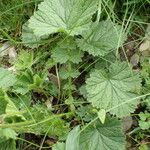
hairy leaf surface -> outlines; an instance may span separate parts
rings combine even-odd
[[[15,144],[16,137],[17,135],[15,131],[9,128],[3,128],[5,129],[0,128],[0,136],[1,134],[0,141],[0,149],[3,150],[16,150],[16,142]]]
[[[39,134],[43,134],[47,133],[49,135],[54,136],[58,136],[59,138],[63,138],[67,135],[68,131],[68,125],[59,117],[55,117],[55,116],[48,108],[41,104],[37,104],[30,108],[31,115],[32,114],[32,118],[30,114],[27,113],[25,116],[29,121],[33,119],[33,117],[36,123],[35,124],[28,127],[26,127],[22,130],[26,131],[27,130],[29,132]]]
[[[109,71],[103,70],[95,70],[95,71],[91,73],[91,75],[89,79],[87,79],[87,84],[86,88],[88,93],[88,101],[91,102],[94,107],[97,107],[101,109],[110,110],[111,113],[116,115],[119,117],[127,116],[128,115],[135,110],[136,106],[137,106],[138,100],[135,100],[128,102],[131,99],[135,98],[137,95],[132,92],[134,92],[140,89],[141,81],[138,74],[131,71],[131,70],[127,64],[128,63],[121,62],[123,63],[116,63],[112,64],[108,70]]]
[[[82,132],[81,131],[80,140],[80,150],[124,150],[125,148],[125,139],[123,133],[121,129],[121,125],[119,121],[114,118],[107,118],[104,124],[100,123],[99,119],[98,121],[97,121],[92,125],[91,125]]]
[[[33,53],[32,52],[28,52],[28,51],[23,50],[19,53],[18,57],[14,63],[15,68],[18,70],[23,70],[29,68],[33,65]]]
[[[88,52],[94,56],[103,56],[115,49],[122,44],[125,38],[122,34],[122,36],[120,36],[121,28],[121,26],[115,24],[109,20],[105,21],[104,21],[97,23],[92,23],[86,31],[82,33],[83,39],[78,40],[78,42],[77,42],[79,46],[83,51],[87,51]]]
[[[39,43],[37,42],[39,42],[41,38],[37,37],[39,36],[34,35],[34,34],[33,30],[28,27],[28,22],[24,24],[22,28],[22,40],[25,46],[32,48],[35,48],[39,46]]]
[[[53,145],[52,150],[65,150],[65,143],[63,143],[57,142],[57,143]]]
[[[79,150],[79,138],[78,134],[80,130],[80,127],[78,126],[76,127],[71,131],[70,132],[67,137],[66,144],[66,150]]]
[[[79,34],[84,30],[86,29],[88,24],[90,23],[92,14],[97,10],[97,0],[45,0],[45,1],[40,4],[39,3],[38,11],[33,15],[29,21],[29,28],[33,29],[34,32],[36,36],[40,37],[45,35],[49,35],[53,33],[55,33],[59,31],[66,31],[66,32],[71,34],[72,35]]]
[[[16,79],[15,75],[8,70],[3,68],[0,68],[0,88],[7,88],[11,86],[13,86],[16,81]]]
[[[55,61],[60,63],[62,64],[68,62],[66,61],[72,62],[77,64],[78,63],[82,61],[81,57],[84,55],[82,54],[81,50],[78,49],[75,42],[73,38],[72,39],[71,37],[63,41],[59,42],[52,52],[52,57]]]
[[[4,141],[11,139],[16,139],[17,134],[16,133],[15,131],[9,128],[3,128],[5,129],[0,128],[0,136],[1,134],[0,140],[0,144],[3,140]]]

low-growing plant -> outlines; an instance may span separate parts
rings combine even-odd
[[[149,69],[138,71],[133,69],[129,61],[122,61],[120,54],[120,50],[124,50],[124,44],[127,40],[131,28],[130,21],[133,13],[123,16],[123,21],[116,19],[111,7],[113,3],[109,1],[93,0],[45,0],[40,3],[32,16],[22,27],[22,42],[23,46],[17,46],[21,49],[14,60],[9,62],[9,66],[0,68],[0,150],[14,150],[18,148],[22,149],[23,145],[18,144],[18,141],[22,141],[27,142],[40,150],[50,148],[53,150],[123,150],[127,149],[127,144],[126,135],[122,125],[124,118],[133,115],[140,104],[149,107],[148,97],[150,93],[144,89],[148,86],[149,76]],[[149,120],[149,108],[139,114],[139,128],[143,130],[149,129],[150,125]],[[32,134],[39,135],[43,138],[40,145],[25,140],[25,134]],[[45,146],[47,137],[53,138],[55,142],[47,142],[48,147]],[[132,6],[132,3],[123,3],[128,10],[128,4]],[[145,146],[139,145],[140,149]]]

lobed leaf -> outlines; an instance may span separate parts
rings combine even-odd
[[[84,51],[86,51],[93,55],[94,56],[103,56],[107,54],[122,45],[126,37],[119,32],[121,32],[121,26],[118,25],[114,23],[109,20],[106,21],[104,21],[97,23],[92,23],[86,31],[82,33],[83,39],[79,39],[77,42],[79,47]],[[120,33],[122,35],[120,37]]]
[[[124,150],[125,148],[125,140],[121,127],[121,122],[114,118],[107,117],[105,122],[104,124],[100,123],[99,119],[98,121],[97,121],[92,125],[91,125],[82,132],[81,131],[80,140],[80,150]]]
[[[66,149],[64,150],[79,150],[79,138],[78,134],[80,130],[80,127],[79,126],[75,127],[72,131],[71,130],[67,137],[66,144]]]
[[[81,50],[78,49],[75,42],[73,38],[70,37],[58,43],[56,47],[53,49],[52,53],[52,57],[55,61],[60,63],[62,64],[68,62],[68,61],[74,63],[78,64],[78,63],[82,61],[83,53],[82,54]]]
[[[132,72],[130,68],[128,67],[127,63],[121,62],[120,63],[116,63],[112,64],[108,70],[109,71],[103,70],[95,70],[95,71],[91,73],[90,78],[88,78],[86,83],[87,83],[86,87],[88,94],[88,101],[92,103],[93,106],[102,109],[109,110],[110,108],[110,113],[117,115],[119,117],[127,116],[128,115],[134,111],[138,103],[138,100],[134,100],[129,103],[128,100],[132,99],[137,97],[137,94],[133,93],[137,90],[139,91],[141,85],[141,81],[138,73]]]
[[[39,46],[40,44],[39,43],[41,39],[42,38],[37,37],[39,36],[34,35],[34,34],[33,30],[28,27],[28,22],[24,24],[22,28],[22,40],[25,46],[32,48],[35,48]]]
[[[13,86],[16,81],[16,78],[14,74],[10,71],[6,69],[2,68],[0,68],[0,88],[5,88],[3,89]]]
[[[56,148],[57,146],[58,150],[117,150],[125,150],[125,138],[122,131],[121,126],[121,122],[114,118],[107,117],[105,123],[103,124],[98,120],[94,123],[86,128],[81,132],[79,131],[81,131],[79,126],[76,127],[72,130],[70,132],[67,138],[65,146],[67,148],[64,148],[64,143],[59,143],[55,144],[53,150],[57,150]]]
[[[52,34],[61,31],[66,31],[68,34],[73,35],[77,35],[79,34],[86,29],[88,24],[90,23],[92,14],[94,14],[96,12],[97,8],[97,0],[50,0],[43,0],[45,1],[40,4],[39,3],[38,11],[36,11],[29,21],[29,28],[31,28],[34,32],[35,35],[39,37]]]

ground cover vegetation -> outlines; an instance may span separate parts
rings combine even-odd
[[[150,141],[150,8],[150,0],[1,0],[0,3],[0,150],[106,150],[150,150]]]

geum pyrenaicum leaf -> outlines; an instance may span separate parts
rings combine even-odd
[[[30,28],[28,26],[29,23],[28,22],[24,24],[22,28],[22,40],[24,45],[31,48],[35,48],[39,46],[40,44],[39,43],[41,39],[41,38],[35,35],[34,34],[33,30]]]
[[[79,34],[87,28],[87,26],[91,21],[92,15],[96,12],[98,0],[43,0],[45,1],[40,4],[39,3],[38,11],[36,11],[29,21],[29,28],[31,28],[34,32],[35,35],[39,37],[52,34],[60,31],[64,31],[71,35],[77,35]]]
[[[112,114],[119,116],[117,117],[122,117],[127,116],[134,111],[137,106],[138,102],[137,98],[136,100],[137,94],[134,94],[138,92],[139,92],[141,85],[141,80],[138,73],[131,70],[127,63],[123,62],[118,62],[113,64],[109,67],[108,71],[104,70],[97,70],[97,69],[91,73],[90,78],[87,79],[86,83],[87,83],[86,87],[88,95],[88,101],[92,103],[93,106],[102,109],[104,109]],[[133,101],[127,102],[132,99],[134,99]]]
[[[125,138],[123,134],[120,121],[114,118],[106,117],[106,120],[104,124],[103,124],[98,120],[83,130],[80,130],[80,127],[78,126],[71,130],[68,136],[66,141],[65,148],[64,147],[64,142],[63,144],[58,143],[54,145],[53,150],[57,150],[56,147],[58,147],[58,150],[125,150]]]
[[[9,87],[13,86],[16,81],[16,76],[10,71],[8,69],[0,68],[0,88],[4,89]]]
[[[17,136],[17,134],[13,129],[9,128],[3,128],[5,129],[0,128],[0,136],[1,134],[0,139],[0,149],[3,150],[16,150],[16,145],[15,141]]]
[[[72,131],[71,130],[67,137],[66,144],[66,149],[64,150],[79,150],[79,135],[78,134],[80,130],[80,127],[79,126],[75,127]]]
[[[65,80],[69,78],[75,78],[79,76],[80,74],[80,72],[74,68],[71,68],[73,69],[69,71],[65,68],[60,68],[59,74],[61,79],[64,79]]]
[[[111,117],[107,116],[104,124],[101,123],[100,120],[98,120],[81,132],[80,137],[80,149],[78,150],[125,150],[125,139],[124,135],[122,131],[122,127],[120,121],[114,118],[109,118]]]
[[[0,142],[5,141],[9,139],[16,139],[17,134],[13,129],[9,128],[3,128],[5,129],[0,128],[0,133],[1,137],[0,138]]]
[[[79,137],[80,126],[75,126],[77,127],[73,128],[74,129],[70,131],[67,137],[66,142],[67,143],[61,143],[59,142],[54,145],[52,149],[53,150],[79,150],[79,139],[80,135]]]
[[[52,54],[52,58],[57,62],[61,64],[68,62],[68,61],[74,63],[78,64],[78,63],[82,61],[82,59],[81,59],[83,56],[83,52],[77,48],[76,44],[73,38],[74,37],[68,37],[68,38],[64,40],[59,42],[55,48],[53,49]]]
[[[52,150],[65,150],[65,143],[57,142],[57,143],[53,145]]]
[[[103,56],[116,49],[120,46],[122,45],[126,38],[126,36],[121,33],[121,26],[118,25],[109,20],[105,20],[107,21],[102,21],[98,23],[97,22],[91,23],[91,24],[87,30],[81,34],[83,38],[77,40],[78,45],[83,51],[87,51],[88,53],[93,55],[94,56]]]
[[[104,109],[100,109],[102,110],[98,111],[98,116],[102,124],[104,124],[106,117],[106,111]]]
[[[24,70],[29,68],[33,65],[34,59],[33,52],[29,52],[24,50],[22,50],[19,54],[17,59],[16,59],[14,63],[14,67],[18,70]]]

